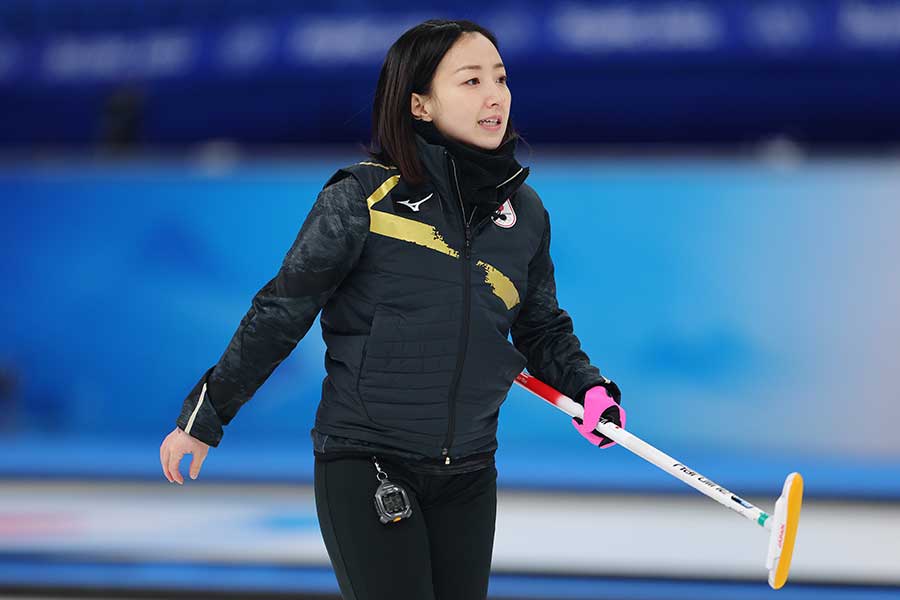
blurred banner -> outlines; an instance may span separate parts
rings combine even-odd
[[[803,471],[812,494],[900,496],[900,439],[889,424],[900,421],[896,374],[900,352],[900,282],[893,264],[900,253],[897,162],[828,160],[779,165],[756,161],[531,159],[521,156],[533,170],[529,182],[542,195],[553,222],[552,248],[561,305],[573,316],[576,331],[593,362],[620,384],[633,431],[688,464],[738,491],[774,492],[791,469]],[[105,442],[119,449],[113,457],[100,450],[85,465],[68,464],[76,455],[51,445],[7,450],[3,470],[84,472],[99,468],[97,461],[122,459],[128,446],[141,446],[146,467],[124,468],[117,472],[159,474],[155,448],[173,426],[183,398],[206,369],[218,360],[255,294],[276,272],[321,186],[337,167],[355,161],[348,156],[300,162],[248,164],[221,170],[171,163],[76,164],[10,167],[0,172],[0,220],[5,248],[0,265],[5,288],[0,346],[0,425],[8,442],[34,435]],[[251,446],[245,457],[210,460],[206,472],[298,476],[311,460],[309,437],[324,375],[324,346],[317,322],[292,356],[280,366],[228,428],[218,453]],[[599,452],[577,435],[567,418],[515,388],[501,411],[501,456],[515,465],[503,472],[518,483],[616,489],[685,487],[618,449]],[[603,462],[602,476],[559,466],[586,459]],[[294,448],[288,461],[273,448]],[[259,464],[257,448],[266,447],[266,460]]]
[[[821,144],[900,141],[900,77],[900,0],[790,0],[758,2],[674,1],[524,2],[487,10],[477,3],[416,3],[414,11],[402,3],[260,1],[256,2],[97,0],[4,0],[0,10],[0,145],[89,144],[128,134],[143,144],[181,144],[215,136],[247,143],[331,143],[367,140],[369,111],[378,69],[388,47],[404,30],[430,17],[471,18],[496,32],[514,93],[513,116],[531,140],[578,142],[747,142],[778,133]]]

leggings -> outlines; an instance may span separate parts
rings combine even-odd
[[[392,460],[378,456],[379,463],[391,482],[402,485],[408,492],[413,514],[395,523],[381,524],[374,505],[374,494],[379,484],[372,458],[348,457],[326,461],[315,458],[314,474],[316,507],[322,536],[344,600],[485,600],[487,593],[496,519],[496,469],[494,465],[471,472],[453,475],[435,475],[412,472]]]

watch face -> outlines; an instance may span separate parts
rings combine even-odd
[[[405,508],[405,503],[402,494],[399,490],[395,490],[388,493],[382,498],[385,509],[391,513],[397,513],[402,512]]]

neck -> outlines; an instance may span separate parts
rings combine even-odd
[[[513,156],[517,145],[517,136],[513,136],[494,149],[485,149],[447,136],[440,131],[433,122],[417,119],[413,121],[414,130],[430,143],[443,146],[457,158],[463,160],[496,162],[503,157],[510,157],[514,160]]]
[[[487,150],[476,148],[443,135],[432,122],[416,120],[413,123],[422,157],[435,169],[441,161],[436,155],[445,149],[454,160],[458,173],[458,179],[464,211],[464,218],[477,223],[485,216],[493,212],[507,199],[512,197],[528,175],[529,169],[521,166],[515,159],[516,136],[512,137],[494,150]],[[439,170],[431,174],[439,174],[443,171]]]

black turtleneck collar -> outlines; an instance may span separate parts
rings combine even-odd
[[[514,157],[518,137],[513,137],[502,144],[496,150],[485,150],[462,143],[444,136],[432,122],[418,119],[414,119],[413,123],[415,131],[426,143],[445,147],[455,161],[467,221],[477,223],[486,215],[494,212],[521,184],[528,175],[529,169],[521,166]],[[452,178],[454,173],[447,173]],[[454,185],[451,179],[450,186]]]

